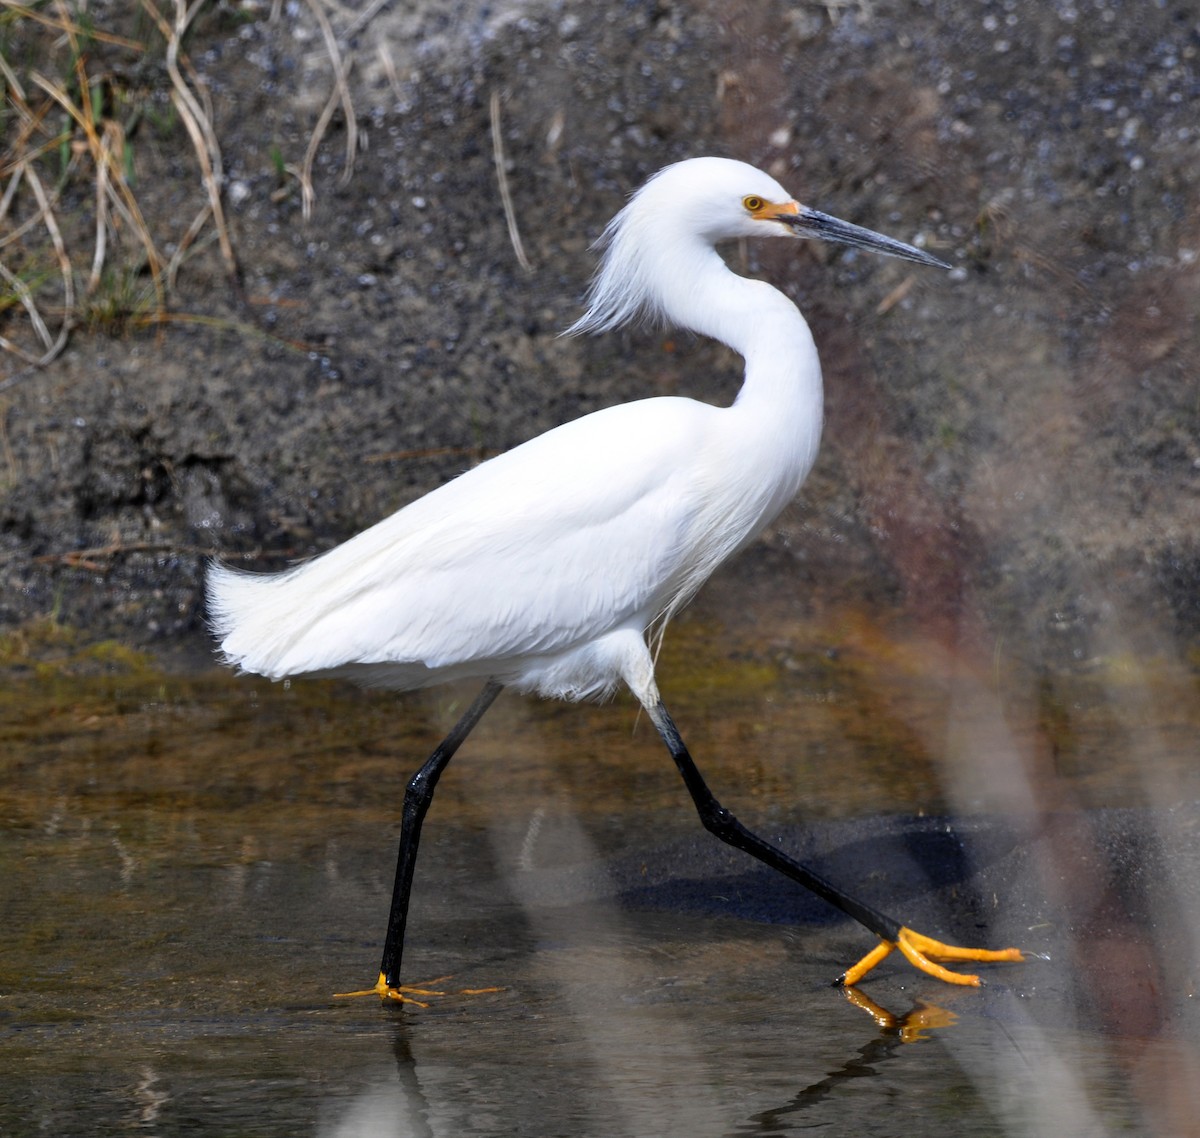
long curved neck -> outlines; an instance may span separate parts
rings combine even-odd
[[[590,291],[588,309],[569,332],[613,330],[645,314],[717,339],[742,355],[746,365],[744,382],[733,409],[779,456],[790,447],[785,466],[805,472],[814,460],[823,416],[823,398],[819,360],[808,326],[795,305],[769,284],[740,277],[729,269],[694,219],[636,211],[637,199],[606,230],[608,247]]]
[[[736,532],[738,549],[757,534],[793,499],[817,458],[823,418],[822,376],[814,342],[806,322],[794,304],[770,284],[737,276],[710,246],[705,246],[687,265],[686,287],[667,288],[660,293],[663,313],[672,321],[719,340],[741,354],[745,361],[744,383],[732,406],[718,413],[723,426],[713,452],[721,454],[728,490],[717,495],[731,532]],[[733,551],[724,547],[721,557]]]
[[[819,437],[822,415],[823,394],[820,364],[809,326],[795,305],[771,284],[741,277],[730,270],[716,251],[707,243],[694,242],[685,259],[677,256],[672,271],[673,279],[688,281],[687,289],[668,288],[661,291],[663,313],[673,322],[720,341],[739,353],[745,361],[745,379],[735,405],[759,408],[786,423],[785,429],[803,426]]]

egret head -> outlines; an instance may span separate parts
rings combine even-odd
[[[646,195],[646,205],[657,211],[675,209],[690,230],[713,243],[725,238],[779,236],[814,237],[936,267],[951,267],[920,249],[822,213],[798,202],[773,178],[749,164],[734,160],[708,157],[679,162],[661,171],[636,195],[631,205]]]
[[[951,267],[922,250],[820,212],[798,202],[774,178],[749,164],[725,158],[703,157],[678,162],[661,170],[633,195],[623,210],[609,223],[597,244],[606,252],[589,294],[588,312],[567,331],[572,333],[610,330],[642,316],[664,317],[664,280],[686,280],[691,257],[710,255],[714,245],[722,240],[745,237],[813,237],[941,268]]]

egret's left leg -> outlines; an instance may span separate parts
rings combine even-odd
[[[953,971],[934,961],[1021,961],[1024,955],[1014,947],[998,951],[951,946],[919,934],[842,891],[838,887],[748,830],[741,822],[714,797],[699,772],[663,702],[646,703],[647,712],[675,761],[706,829],[726,843],[745,852],[802,885],[879,936],[881,943],[857,964],[833,982],[838,985],[855,984],[897,947],[915,967],[941,980],[955,984],[979,986],[979,976]]]
[[[376,994],[384,998],[425,1006],[421,997],[442,995],[442,992],[427,988],[401,987],[399,977],[413,877],[423,821],[431,803],[438,780],[459,747],[503,689],[501,684],[489,681],[450,733],[434,751],[408,783],[404,799],[401,834],[385,943],[378,979],[374,987],[361,991],[336,994],[340,996],[356,996]]]

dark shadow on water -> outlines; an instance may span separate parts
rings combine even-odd
[[[1027,836],[1010,822],[1000,820],[891,817],[857,821],[853,824],[817,824],[802,832],[775,834],[775,841],[833,882],[867,883],[860,894],[872,904],[899,912],[910,900],[941,890],[953,890],[961,908],[976,912],[982,907],[974,885],[989,866],[1007,856]],[[677,909],[773,924],[829,925],[843,923],[846,918],[804,889],[793,887],[768,870],[756,868],[730,873],[727,868],[748,859],[727,856],[702,836],[694,843],[686,843],[681,854],[666,853],[655,859],[659,866],[672,866],[678,875],[651,885],[632,884],[622,895],[622,902],[632,907]],[[709,878],[696,876],[697,869],[718,859],[726,872]]]

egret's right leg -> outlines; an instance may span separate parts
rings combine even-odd
[[[410,897],[422,826],[440,776],[457,750],[502,690],[502,685],[490,680],[453,729],[410,780],[406,788],[396,872],[380,971],[375,987],[361,992],[338,993],[339,996],[378,995],[403,1002],[420,1003],[419,996],[441,994],[423,989],[405,988],[400,985],[399,978]]]
[[[857,964],[835,980],[836,985],[851,986],[896,948],[917,968],[941,980],[954,984],[978,986],[981,982],[977,975],[955,972],[934,961],[1019,961],[1024,958],[1019,949],[990,950],[967,948],[944,944],[918,933],[856,899],[746,828],[709,790],[661,699],[643,705],[674,759],[706,829],[726,843],[744,851],[802,885],[860,923],[880,938],[880,943]]]

